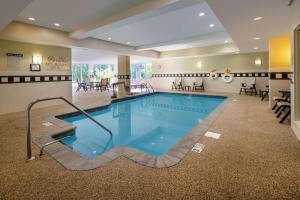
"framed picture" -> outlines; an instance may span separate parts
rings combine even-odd
[[[40,64],[30,64],[30,71],[41,71],[41,67]]]

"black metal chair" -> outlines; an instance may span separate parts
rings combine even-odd
[[[241,84],[240,93],[239,93],[240,95],[244,92],[246,95],[249,94],[252,96],[254,93],[254,95],[258,95],[256,87],[256,78],[254,77],[248,82],[250,83],[242,82]]]
[[[181,77],[179,77],[175,78],[175,79],[172,83],[172,91],[173,89],[178,90],[183,90],[182,81]]]
[[[276,117],[278,118],[282,115],[284,116],[280,119],[279,123],[283,123],[287,118],[290,115],[291,111],[291,104],[288,102],[279,102],[278,105],[278,107],[276,111],[278,113]]]
[[[262,101],[267,97],[269,96],[269,87],[267,84],[266,89],[267,90],[259,90],[259,96],[261,97],[261,101]]]
[[[272,98],[275,103],[273,107],[272,106],[272,110],[274,110],[278,107],[278,103],[281,102],[290,102],[290,93],[282,93],[282,95],[280,97],[276,96],[275,96]],[[277,113],[276,110],[275,113]]]
[[[86,93],[87,89],[88,91],[87,84],[86,82],[81,82],[77,81],[78,86],[77,87],[76,92],[80,91],[80,89],[83,89]]]

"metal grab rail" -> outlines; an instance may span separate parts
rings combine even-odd
[[[148,89],[147,85],[149,85],[152,90],[152,92],[155,92],[153,87],[152,86],[148,81],[146,84],[146,86]]]
[[[94,122],[109,133],[112,137],[112,132],[107,128],[101,124],[90,115],[88,113],[76,106],[68,100],[63,97],[49,97],[51,98],[38,99],[30,103],[27,108],[27,159],[29,160],[33,160],[34,158],[32,155],[32,150],[31,143],[32,145],[31,138],[31,109],[36,103],[46,101],[54,100],[58,100],[59,99],[64,101],[71,106],[83,114]]]
[[[38,155],[42,156],[43,154],[44,148],[48,146],[56,143],[61,141],[62,140],[66,138],[70,137],[72,136],[67,136],[62,138],[61,138],[47,143],[42,146],[40,150],[40,154]]]

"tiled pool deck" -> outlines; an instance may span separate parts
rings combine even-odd
[[[164,155],[156,157],[133,148],[125,146],[123,147],[114,148],[100,155],[93,159],[88,159],[77,153],[65,145],[59,142],[48,146],[45,149],[46,152],[60,163],[66,168],[72,170],[89,170],[106,165],[118,157],[123,156],[132,160],[138,163],[149,167],[160,168],[170,167],[180,162],[180,161],[191,149],[195,144],[205,133],[216,118],[224,109],[230,98],[226,98],[224,101],[190,132],[188,133]],[[61,115],[67,116],[75,113],[62,112],[64,113],[57,113],[54,117],[53,115],[48,117],[47,121],[50,122],[60,128],[41,134],[33,139],[33,142],[41,148],[45,144],[54,140],[52,136],[62,134],[67,131],[68,132],[74,129],[73,125],[65,122],[55,117]],[[119,101],[135,97],[125,97],[117,99]],[[93,109],[100,109],[108,106],[110,103]],[[202,94],[193,94],[197,96]],[[83,109],[91,109],[91,107]],[[142,94],[137,96],[143,96]]]
[[[105,166],[90,170],[80,171],[68,170],[47,154],[32,161],[26,161],[26,113],[22,112],[0,115],[0,199],[31,199],[76,199],[80,200],[85,199],[106,200],[118,199],[122,200],[127,199],[225,199],[299,199],[300,195],[300,145],[295,135],[292,131],[288,123],[280,124],[269,107],[267,101],[260,101],[259,97],[234,94],[219,94],[232,97],[238,101],[229,101],[223,110],[209,127],[209,131],[222,134],[218,141],[207,137],[200,137],[198,142],[205,145],[205,149],[200,154],[189,151],[177,165],[165,168],[153,168],[135,162],[122,155]],[[67,105],[63,104],[49,107],[34,109],[32,115],[33,122],[32,133],[34,138],[38,137],[45,133],[61,129],[63,124],[55,124],[51,126],[43,126],[42,124],[48,121],[48,116],[54,116],[59,112],[70,112],[75,111]],[[109,104],[110,98],[103,92],[82,92],[72,100],[80,107],[97,107]],[[33,144],[33,155],[39,155],[39,148]]]

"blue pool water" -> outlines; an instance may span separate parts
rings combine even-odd
[[[152,95],[137,98],[114,103],[106,109],[90,113],[95,119],[112,131],[112,136],[89,119],[82,115],[66,118],[64,120],[73,124],[77,127],[76,132],[73,136],[64,139],[61,142],[87,158],[91,159],[115,147],[124,146],[128,146],[155,156],[159,156],[164,154],[184,136],[189,132],[223,101],[226,97],[195,96],[178,94],[162,93],[157,93]]]

